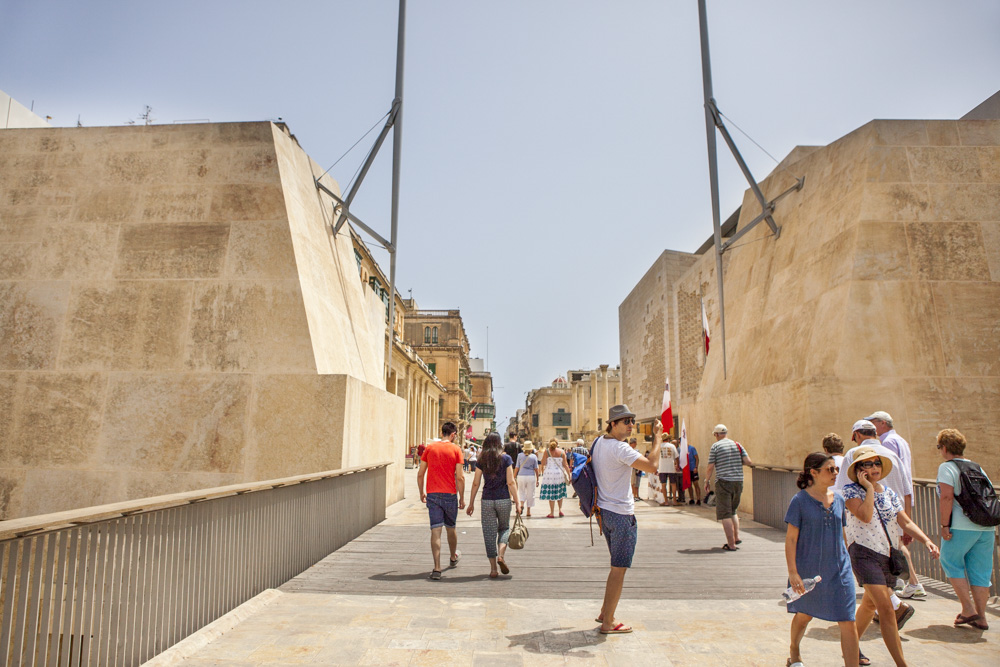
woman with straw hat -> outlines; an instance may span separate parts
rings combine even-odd
[[[526,510],[526,516],[531,517],[530,512],[535,503],[534,491],[538,484],[539,472],[539,462],[534,453],[535,449],[532,442],[529,440],[524,443],[522,453],[518,455],[514,475],[517,480],[518,496],[520,500],[518,511]]]
[[[851,483],[844,487],[845,506],[848,511],[845,532],[853,571],[864,589],[864,594],[856,615],[857,637],[862,638],[877,609],[884,643],[897,666],[905,665],[898,627],[913,615],[912,607],[900,608],[899,624],[890,597],[898,573],[892,573],[890,567],[891,550],[898,547],[902,532],[925,544],[932,557],[939,557],[938,548],[903,511],[902,499],[889,488],[881,484],[880,480],[892,470],[892,462],[888,457],[880,456],[872,447],[858,447],[847,473]],[[866,665],[871,662],[862,655],[859,664]]]

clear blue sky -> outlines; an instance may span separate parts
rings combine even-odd
[[[398,287],[427,308],[461,308],[475,356],[486,357],[489,326],[489,369],[494,373],[500,421],[523,404],[525,393],[570,369],[618,363],[618,306],[663,248],[692,251],[711,235],[696,1],[411,0],[408,12]],[[310,156],[327,167],[387,112],[393,96],[397,16],[396,0],[188,1],[149,3],[100,1],[0,0],[0,88],[59,126],[120,124],[137,117],[148,103],[158,123],[195,119],[234,121],[284,118]],[[1000,88],[1000,4],[994,0],[835,2],[709,0],[714,90],[722,111],[779,159],[798,144],[827,144],[873,118],[957,118]],[[387,144],[352,210],[388,236],[390,152]],[[723,216],[739,205],[745,185],[727,154],[721,155]],[[754,173],[762,179],[775,163],[735,132]],[[346,186],[371,141],[367,139],[332,172]]]

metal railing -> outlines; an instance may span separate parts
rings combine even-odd
[[[144,662],[268,588],[279,586],[384,519],[387,462],[375,465],[165,496],[0,523],[0,665],[135,665]]]
[[[788,467],[758,465],[753,470],[753,497],[754,521],[780,529],[785,530],[784,516],[790,500],[799,491],[795,483],[799,471]],[[914,491],[911,517],[924,532],[939,545],[941,544],[937,485],[934,480],[913,479]],[[918,574],[948,584],[948,580],[938,559],[932,558],[927,550],[921,545],[910,549],[913,565]],[[994,550],[991,595],[996,595],[1000,578],[1000,537],[994,530]]]

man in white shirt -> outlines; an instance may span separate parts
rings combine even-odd
[[[647,458],[631,447],[627,442],[635,423],[635,416],[626,405],[614,405],[609,410],[605,435],[595,441],[590,451],[597,485],[597,505],[600,511],[599,518],[611,557],[611,566],[602,607],[598,620],[601,624],[600,633],[605,634],[632,633],[632,628],[616,620],[614,615],[622,592],[625,573],[631,565],[637,539],[637,526],[634,514],[634,502],[630,482],[633,468],[652,474],[658,473],[662,425],[658,420],[654,423],[652,448]]]
[[[902,465],[908,472],[912,480],[912,455],[908,442],[895,432],[891,415],[884,411],[877,411],[867,418],[875,427],[879,439],[882,445],[897,455]],[[912,539],[909,535],[904,534],[900,545],[908,564],[909,576],[908,582],[898,595],[902,598],[926,598],[926,592],[917,577],[910,552],[907,546]],[[912,497],[904,498],[904,510],[912,519]]]
[[[675,446],[668,440],[661,446],[658,464],[658,474],[665,501],[659,504],[662,506],[670,506],[676,504],[675,500],[677,491],[676,474],[678,452]]]

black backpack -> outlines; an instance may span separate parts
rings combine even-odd
[[[967,517],[975,524],[986,527],[1000,526],[1000,501],[994,488],[979,465],[970,461],[953,459],[952,462],[958,467],[961,492],[955,497]]]

